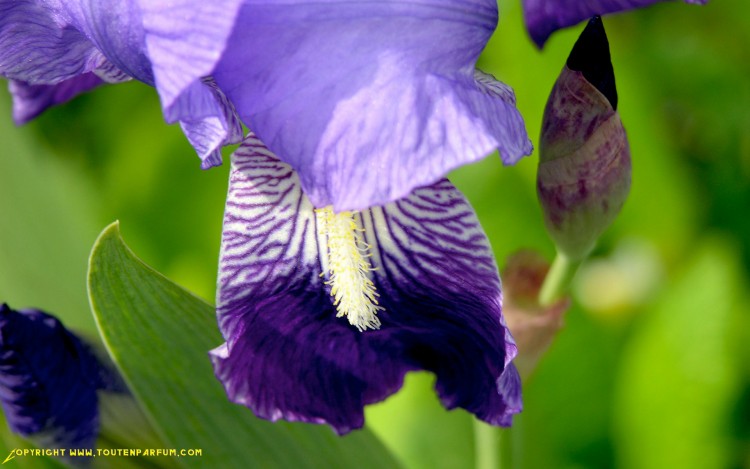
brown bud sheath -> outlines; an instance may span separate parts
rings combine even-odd
[[[503,280],[503,313],[518,348],[518,354],[514,361],[523,380],[528,379],[558,332],[563,326],[563,316],[570,304],[569,299],[564,298],[549,305],[541,305],[538,301],[540,290],[550,267],[549,263],[539,254],[524,250],[515,253],[509,257],[501,276]]]

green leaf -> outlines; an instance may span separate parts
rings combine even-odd
[[[120,236],[118,223],[114,223],[105,229],[94,246],[89,264],[89,291],[92,307],[106,346],[135,395],[168,445],[178,449],[199,448],[203,456],[178,458],[178,462],[187,467],[262,468],[377,468],[398,467],[397,463],[378,440],[366,429],[344,437],[337,437],[329,427],[302,424],[272,423],[257,419],[246,408],[230,403],[213,372],[207,352],[223,342],[218,331],[213,307],[173,283],[140,261],[126,246]]]

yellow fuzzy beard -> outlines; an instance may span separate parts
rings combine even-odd
[[[368,259],[370,246],[363,241],[361,234],[364,230],[357,227],[354,217],[355,213],[347,211],[335,214],[330,206],[315,210],[319,229],[319,235],[326,237],[327,252],[321,255],[327,255],[327,271],[329,278],[325,283],[331,286],[331,294],[334,298],[334,305],[337,309],[337,317],[346,316],[351,324],[361,331],[380,328],[380,321],[376,315],[378,311],[385,309],[378,305],[376,287],[368,275],[373,269]]]

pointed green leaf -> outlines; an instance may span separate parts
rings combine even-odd
[[[89,290],[92,307],[106,346],[136,396],[169,446],[178,449],[199,448],[203,456],[178,458],[178,462],[186,467],[261,468],[380,468],[397,467],[397,462],[368,430],[358,431],[346,437],[338,437],[327,427],[303,424],[272,423],[256,419],[249,410],[229,402],[220,383],[215,379],[207,352],[223,341],[218,331],[213,307],[173,283],[143,263],[129,250],[120,237],[118,224],[114,223],[105,229],[94,246],[89,264]]]

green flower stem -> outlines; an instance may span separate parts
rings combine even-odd
[[[480,421],[475,419],[474,424],[475,452],[475,469],[498,469],[500,466],[500,439],[496,429]]]
[[[544,307],[550,306],[565,296],[572,280],[583,259],[577,260],[572,260],[558,251],[555,259],[545,279],[540,291],[539,298],[539,304]]]
[[[508,469],[512,468],[511,449],[511,429],[494,427],[478,420],[474,420],[475,452],[475,469]]]

